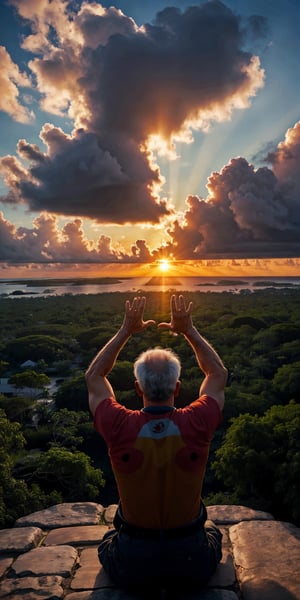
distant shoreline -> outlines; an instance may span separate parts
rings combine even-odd
[[[0,279],[0,298],[46,297],[67,295],[71,296],[83,294],[84,295],[108,293],[118,293],[125,292],[131,294],[144,294],[151,292],[190,293],[188,292],[217,293],[227,292],[235,294],[250,294],[265,289],[283,291],[289,289],[300,290],[300,276],[294,277],[240,277],[188,276],[157,275],[159,276],[127,277],[83,277],[24,279]]]
[[[69,285],[73,286],[78,285],[110,285],[114,285],[120,283],[124,280],[133,279],[130,277],[121,277],[123,278],[108,277],[98,278],[100,277],[93,278],[53,278],[41,279],[14,279],[8,280],[4,279],[0,279],[0,283],[7,283],[11,284],[14,282],[19,285],[25,285],[29,287],[60,286]]]
[[[187,276],[168,276],[161,275],[154,276],[147,281],[144,285],[181,285],[180,279],[202,279],[205,281],[195,284],[200,286],[213,285],[249,285],[249,279],[252,285],[264,286],[272,284],[275,285],[286,285],[286,280],[290,279],[295,281],[299,280],[300,285],[300,276],[274,276],[266,277],[252,276],[246,277],[246,280],[235,277],[218,279],[218,276],[205,276],[201,275]],[[134,280],[142,277],[130,277],[104,277],[70,278],[52,278],[20,279],[14,278],[8,279],[4,278],[0,280],[0,284],[8,284],[25,285],[29,287],[59,286],[66,285],[78,286],[85,285],[114,285],[122,283],[123,281]],[[297,285],[291,282],[287,284]],[[281,282],[275,280],[285,280]]]

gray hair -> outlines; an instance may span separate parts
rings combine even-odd
[[[164,349],[158,347],[145,351],[137,358],[134,364],[134,375],[145,397],[151,402],[163,402],[168,401],[175,390],[177,382],[180,376],[181,368],[181,364],[177,355],[170,349]]]

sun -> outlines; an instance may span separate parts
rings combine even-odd
[[[162,259],[160,260],[159,261],[159,269],[160,271],[165,273],[166,272],[170,269],[170,261],[166,259]]]

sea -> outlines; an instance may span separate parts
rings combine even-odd
[[[235,294],[249,294],[262,289],[273,288],[279,290],[294,288],[300,290],[300,277],[196,277],[159,277],[150,278],[149,277],[106,278],[102,280],[82,279],[32,279],[28,280],[20,279],[0,279],[0,297],[5,298],[48,297],[83,294],[87,295],[111,292],[127,292],[131,294],[153,292],[197,292],[216,293],[229,292]]]

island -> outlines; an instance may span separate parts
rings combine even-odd
[[[181,282],[176,278],[172,276],[153,276],[148,282],[143,285],[150,286],[176,286],[181,285]]]

